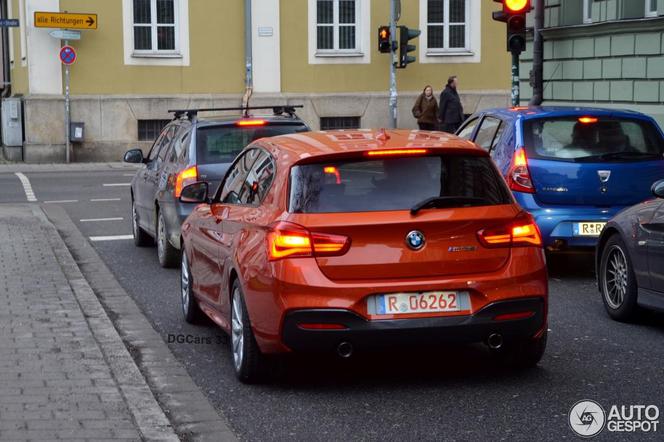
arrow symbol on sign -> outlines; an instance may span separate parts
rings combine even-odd
[[[95,20],[91,17],[88,17],[87,21],[86,19],[86,23],[88,24],[88,27],[90,27],[94,25],[95,24]]]

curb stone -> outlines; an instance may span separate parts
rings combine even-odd
[[[46,233],[49,244],[70,286],[94,337],[101,349],[105,359],[117,383],[126,404],[144,440],[178,441],[179,439],[166,416],[153,395],[110,320],[74,261],[66,246],[54,226],[37,206],[32,206],[33,213],[43,221],[42,228]]]
[[[67,268],[62,267],[69,278],[68,269],[74,270],[82,281],[89,284],[90,294],[105,312],[106,320],[110,321],[119,335],[124,350],[130,354],[141,372],[169,420],[182,440],[203,441],[238,441],[224,417],[220,416],[191,378],[184,367],[175,358],[161,337],[154,329],[131,297],[121,286],[94,249],[61,207],[55,205],[43,206],[42,209],[53,224],[73,258]]]

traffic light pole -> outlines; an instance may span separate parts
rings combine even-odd
[[[518,52],[514,51],[512,53],[512,93],[511,91],[512,106],[516,107],[520,105],[520,76],[519,61],[520,57]]]
[[[390,123],[390,128],[396,128],[397,124],[398,110],[397,111],[398,98],[396,72],[397,57],[396,38],[397,34],[396,15],[396,0],[390,0],[390,32],[391,48],[390,56],[391,54],[390,73],[390,94],[389,101]]]

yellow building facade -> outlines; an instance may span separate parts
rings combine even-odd
[[[77,51],[78,59],[71,69],[72,121],[85,123],[84,142],[75,144],[74,157],[78,161],[119,160],[126,147],[139,145],[147,148],[157,126],[169,118],[169,108],[239,106],[246,87],[247,55],[251,55],[252,104],[305,104],[300,114],[312,128],[339,127],[346,125],[379,126],[388,125],[389,54],[378,53],[377,27],[388,22],[390,0],[7,0],[7,17],[20,19],[20,27],[9,29],[9,50],[4,59],[9,66],[11,97],[20,97],[23,111],[24,137],[21,157],[26,161],[56,161],[64,157],[64,73],[57,54],[63,42],[49,34],[52,29],[34,27],[35,11],[65,11],[98,14],[98,29],[81,31],[81,39],[69,42]],[[510,83],[508,54],[505,49],[504,25],[492,21],[491,14],[499,5],[490,0],[401,0],[400,24],[423,31],[415,43],[417,61],[398,71],[399,126],[412,127],[416,124],[409,111],[417,94],[429,83],[439,94],[449,75],[458,75],[466,114],[481,108],[507,105]],[[250,4],[251,34],[245,32],[245,4]],[[250,38],[250,52],[245,51],[245,42]]]

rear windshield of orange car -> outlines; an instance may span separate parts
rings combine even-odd
[[[481,205],[495,205],[510,204],[512,200],[502,178],[493,166],[490,158],[464,155],[404,157],[334,161],[294,166],[291,170],[289,208],[290,213],[329,213],[409,210],[426,199],[437,197],[462,197],[458,207],[463,207],[463,197],[481,199]]]
[[[648,121],[636,119],[587,115],[579,117],[540,118],[524,121],[524,140],[529,158],[573,162],[625,162],[664,159],[664,139],[655,126]]]
[[[237,155],[250,143],[261,138],[308,131],[307,126],[302,123],[277,124],[269,123],[262,126],[241,126],[233,125],[205,126],[198,129],[196,137],[197,151],[197,162],[201,164],[232,163]]]

